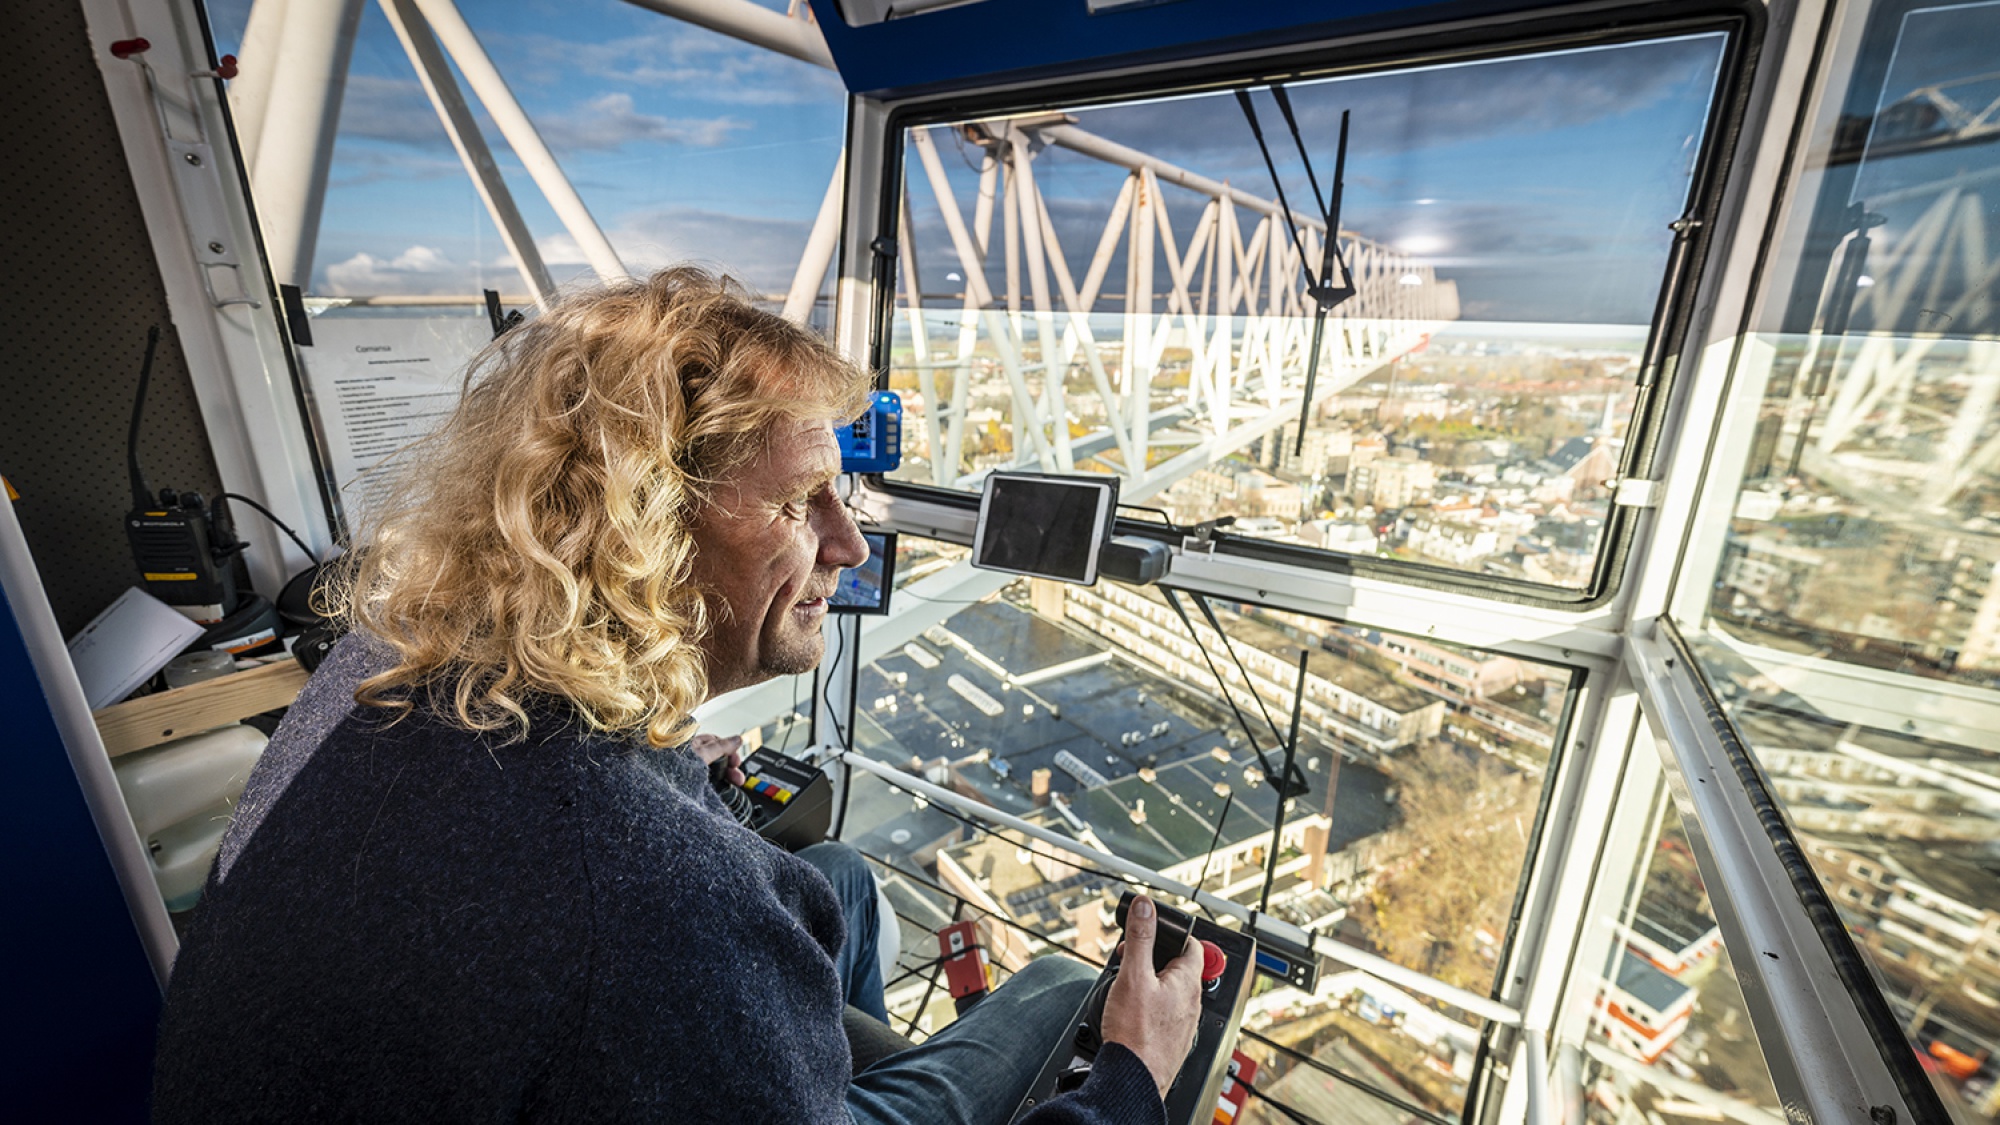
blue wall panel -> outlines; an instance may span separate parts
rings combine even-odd
[[[0,817],[0,953],[5,965],[0,1001],[6,1032],[0,1043],[0,1117],[16,1121],[145,1122],[155,1028],[161,1007],[158,988],[5,594],[0,594],[0,781],[6,807]]]

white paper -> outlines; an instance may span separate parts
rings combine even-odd
[[[466,362],[493,337],[485,316],[371,316],[347,310],[340,315],[321,316],[312,322],[313,345],[299,349],[306,382],[348,528],[359,532],[371,505],[379,500],[389,483],[387,468],[397,452],[436,429],[458,404]]]
[[[83,688],[88,707],[94,711],[120,701],[151,677],[204,632],[204,628],[138,587],[126,591],[67,643],[69,654]]]

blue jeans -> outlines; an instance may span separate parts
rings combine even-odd
[[[856,1125],[1005,1125],[1062,1037],[1068,1033],[1098,974],[1091,967],[1067,958],[1045,957],[1031,962],[964,1015],[917,1046],[883,1060],[852,1079],[846,1103]],[[848,1004],[883,1019],[884,1013],[878,946],[881,924],[872,875],[860,854],[844,844],[824,843],[801,850],[797,855],[827,875],[844,907],[849,937],[836,964]]]
[[[794,854],[820,871],[831,884],[842,907],[846,922],[846,940],[835,963],[845,1003],[884,1023],[888,1022],[880,964],[879,947],[882,922],[874,878],[863,855],[846,844],[830,841],[808,846]]]

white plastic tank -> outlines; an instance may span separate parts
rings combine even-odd
[[[261,732],[237,723],[125,756],[114,763],[114,771],[140,837],[148,853],[159,889],[169,911],[184,911],[195,904],[219,850],[220,843],[248,777],[268,741]]]

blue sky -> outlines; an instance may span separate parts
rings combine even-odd
[[[1669,240],[1665,225],[1681,213],[1722,41],[1711,36],[1297,86],[1293,98],[1323,179],[1329,173],[1339,110],[1353,110],[1345,226],[1420,253],[1459,284],[1467,318],[1642,324],[1649,316]],[[630,268],[694,257],[725,268],[766,290],[786,287],[840,147],[844,95],[836,75],[614,0],[483,0],[461,8]],[[364,5],[313,276],[317,292],[467,292],[483,287],[520,290],[495,233],[377,4]],[[1266,196],[1271,183],[1231,96],[1081,109],[1079,123],[1092,131]],[[1074,271],[1081,275],[1123,173],[1058,149],[1035,161]],[[556,218],[489,128],[514,193],[559,281],[587,271]],[[912,189],[926,289],[948,288],[949,247],[926,186]],[[1304,206],[1309,191],[1274,106],[1260,93],[1263,120],[1294,204]],[[220,49],[234,50],[249,7],[241,0],[211,4]],[[1202,201],[1173,189],[1168,199],[1183,242]],[[969,209],[973,176],[946,146],[947,163]]]
[[[637,269],[691,257],[729,268],[760,287],[786,286],[840,150],[845,90],[834,74],[614,0],[482,0],[460,8],[628,266]],[[325,292],[469,292],[483,286],[518,292],[522,286],[380,7],[364,3],[313,272],[314,290]],[[518,203],[558,281],[587,272],[561,225],[482,114],[482,124]],[[220,51],[235,51],[250,8],[243,0],[217,0],[209,5]]]

